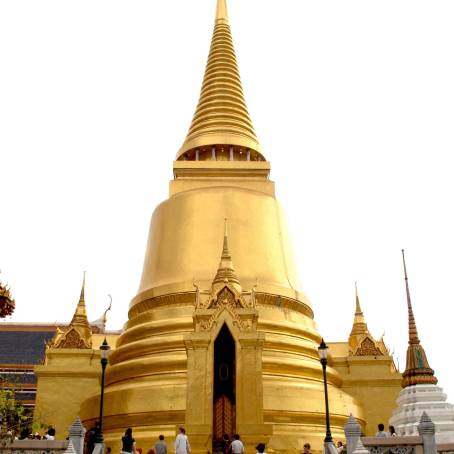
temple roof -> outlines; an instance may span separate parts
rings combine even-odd
[[[0,330],[0,364],[4,365],[21,364],[40,364],[44,357],[46,345],[49,340],[55,335],[55,329],[46,331],[26,331],[22,330],[12,331],[10,330],[6,331]]]
[[[253,127],[245,101],[228,18],[226,0],[217,0],[217,6],[214,30],[199,101],[185,141],[177,155],[177,159],[184,159],[185,153],[196,149],[210,148],[217,145],[224,147],[221,151],[227,153],[229,147],[234,147],[240,150],[255,152],[255,160],[263,160],[260,150],[260,146]]]
[[[418,335],[416,323],[413,312],[408,280],[404,251],[402,248],[402,255],[405,281],[408,312],[409,344],[407,349],[406,364],[406,368],[403,374],[402,383],[402,387],[404,388],[408,386],[419,384],[437,384],[438,381],[429,365],[424,349],[420,343]]]

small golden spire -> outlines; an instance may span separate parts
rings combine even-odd
[[[360,302],[358,292],[357,283],[355,283],[356,307],[352,329],[350,336],[359,335],[369,335],[368,327],[365,321],[363,313],[360,306]]]
[[[85,277],[86,273],[84,270],[83,280],[80,295],[79,301],[76,307],[76,309],[71,322],[70,325],[74,325],[85,326],[89,327],[86,311],[85,300],[84,296],[85,288]]]
[[[199,102],[185,141],[177,155],[177,159],[194,159],[197,150],[211,159],[217,159],[216,153],[220,152],[219,159],[227,158],[227,154],[232,155],[228,159],[238,160],[240,155],[245,159],[246,155],[252,160],[264,160],[248,111],[245,101],[228,19],[226,0],[217,0],[215,24],[211,45],[200,96]]]
[[[224,234],[223,247],[220,261],[218,269],[215,277],[213,281],[213,286],[219,284],[223,285],[224,284],[229,283],[235,286],[235,288],[241,293],[241,287],[240,282],[236,274],[234,269],[231,255],[229,251],[228,245],[227,224],[227,219],[224,219],[225,224],[224,227]]]
[[[55,336],[49,344],[49,347],[58,348],[68,348],[87,349],[92,347],[92,334],[86,312],[84,292],[85,294],[85,271],[84,274],[79,301],[71,321],[67,327],[57,332]]]
[[[409,344],[407,349],[406,364],[406,368],[402,376],[402,387],[405,387],[418,384],[437,384],[438,381],[429,365],[424,349],[420,343],[412,307],[407,273],[404,250],[402,248],[402,255],[405,281],[408,312],[409,334]]]

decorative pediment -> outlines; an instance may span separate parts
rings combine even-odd
[[[383,356],[384,354],[380,349],[376,342],[369,337],[367,336],[362,341],[359,345],[359,346],[353,354],[355,356]]]
[[[227,284],[211,293],[204,299],[202,294],[198,293],[198,299],[194,316],[195,331],[209,331],[215,326],[222,313],[225,311],[229,314],[234,324],[241,330],[252,330],[256,324],[257,312],[251,293],[239,294],[233,286]]]
[[[51,345],[51,347],[61,349],[88,349],[92,347],[89,344],[89,342],[82,338],[81,334],[73,327],[66,332],[58,333],[56,338]]]

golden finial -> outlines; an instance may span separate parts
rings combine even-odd
[[[226,0],[217,0],[216,18],[216,22],[221,22],[227,24],[228,24],[228,16],[227,5]]]
[[[83,274],[83,280],[80,294],[79,303],[80,304],[85,305],[84,293],[85,291],[85,283],[86,271],[84,271]]]
[[[406,265],[404,249],[402,249],[402,254],[406,292],[408,312],[409,340],[409,344],[407,349],[406,364],[406,368],[402,376],[402,387],[419,384],[436,384],[438,381],[429,365],[424,349],[420,343],[412,307]]]
[[[356,302],[356,314],[362,314],[362,312],[360,306],[359,296],[358,293],[357,283],[355,280],[355,284]]]
[[[177,159],[186,159],[190,156],[199,156],[199,150],[209,156],[204,159],[217,159],[216,153],[225,158],[225,151],[229,151],[229,160],[236,160],[248,155],[251,160],[264,160],[248,111],[245,101],[228,20],[226,0],[217,0],[215,24],[209,55],[198,105],[185,141],[177,155]]]

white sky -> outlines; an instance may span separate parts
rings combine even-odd
[[[358,281],[362,306],[371,331],[377,338],[385,331],[385,339],[404,366],[407,337],[407,319],[400,250],[405,247],[416,321],[430,362],[450,398],[454,401],[452,352],[454,223],[453,207],[454,89],[454,1],[373,1],[229,0],[231,23],[248,106],[266,157],[270,160],[278,197],[288,212],[303,289],[312,301],[320,331],[328,340],[347,340],[354,312],[354,280]],[[198,98],[213,27],[215,0],[117,1],[26,1],[0,1],[0,254],[0,280],[9,282],[18,305],[12,321],[69,321],[78,298],[83,270],[87,270],[86,298],[90,320],[99,317],[112,294],[114,304],[108,327],[118,330],[126,320],[128,304],[138,288],[150,217],[155,206],[167,196],[168,182],[172,177],[172,161],[185,137]]]

